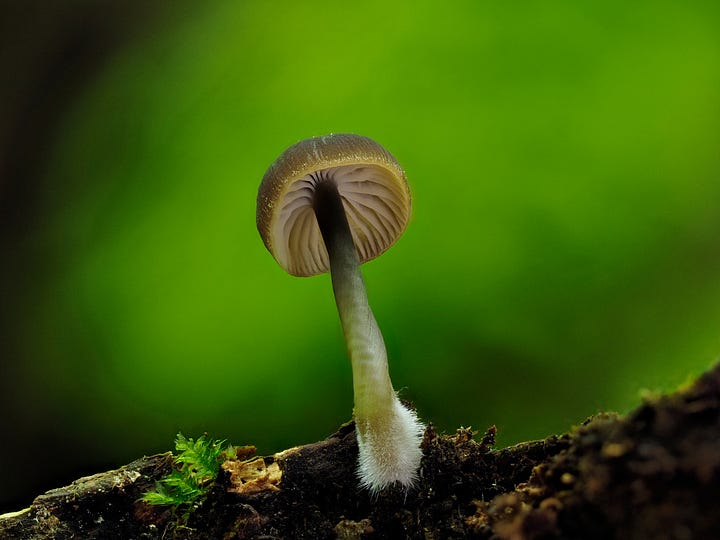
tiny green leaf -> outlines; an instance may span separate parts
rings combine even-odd
[[[174,459],[177,469],[158,481],[154,489],[145,493],[139,500],[152,505],[171,506],[176,510],[182,507],[185,520],[207,494],[219,472],[220,466],[224,459],[233,457],[237,454],[235,448],[231,446],[224,448],[226,440],[214,440],[204,435],[195,440],[178,433],[175,440],[175,448],[178,453]]]

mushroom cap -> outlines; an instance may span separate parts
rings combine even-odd
[[[331,134],[301,141],[285,150],[267,170],[259,187],[257,203],[257,226],[264,243],[277,262],[289,273],[296,276],[310,276],[327,272],[329,268],[329,257],[318,225],[313,206],[315,187],[320,181],[334,181],[341,197],[354,243],[361,263],[376,257],[389,248],[405,230],[410,216],[411,197],[404,171],[394,157],[383,147],[368,137],[352,134]]]

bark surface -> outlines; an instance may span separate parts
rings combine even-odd
[[[594,539],[689,539],[720,538],[720,517],[716,509],[720,498],[720,364],[691,385],[671,395],[649,397],[630,415],[600,414],[585,421],[569,433],[498,450],[493,449],[495,430],[493,426],[480,436],[462,427],[453,435],[438,435],[430,426],[424,435],[421,479],[415,491],[390,490],[373,499],[357,487],[356,468],[357,448],[353,424],[346,425],[326,440],[263,457],[253,457],[251,446],[242,450],[236,459],[226,461],[206,499],[185,520],[179,511],[138,502],[139,497],[175,466],[172,453],[144,457],[122,468],[81,479],[66,487],[39,495],[29,509],[0,517],[0,539],[148,539],[351,538]]]

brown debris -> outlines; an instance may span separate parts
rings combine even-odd
[[[371,524],[370,520],[366,518],[358,522],[346,519],[341,520],[334,528],[334,532],[338,540],[357,540],[363,537],[371,534],[375,532]]]
[[[258,493],[264,491],[277,491],[282,477],[282,473],[277,463],[273,461],[267,464],[266,459],[262,457],[244,461],[230,460],[222,464],[222,469],[229,472],[231,485],[228,489],[229,492],[241,495],[246,495]]]

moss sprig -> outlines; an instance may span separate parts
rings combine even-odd
[[[156,482],[155,490],[147,492],[139,499],[151,505],[172,506],[174,511],[182,510],[182,517],[186,520],[207,495],[219,472],[221,463],[226,459],[234,457],[236,452],[234,446],[225,446],[226,440],[215,440],[204,435],[195,440],[178,433],[175,442],[175,450],[180,453],[174,459],[177,468],[173,472]]]

